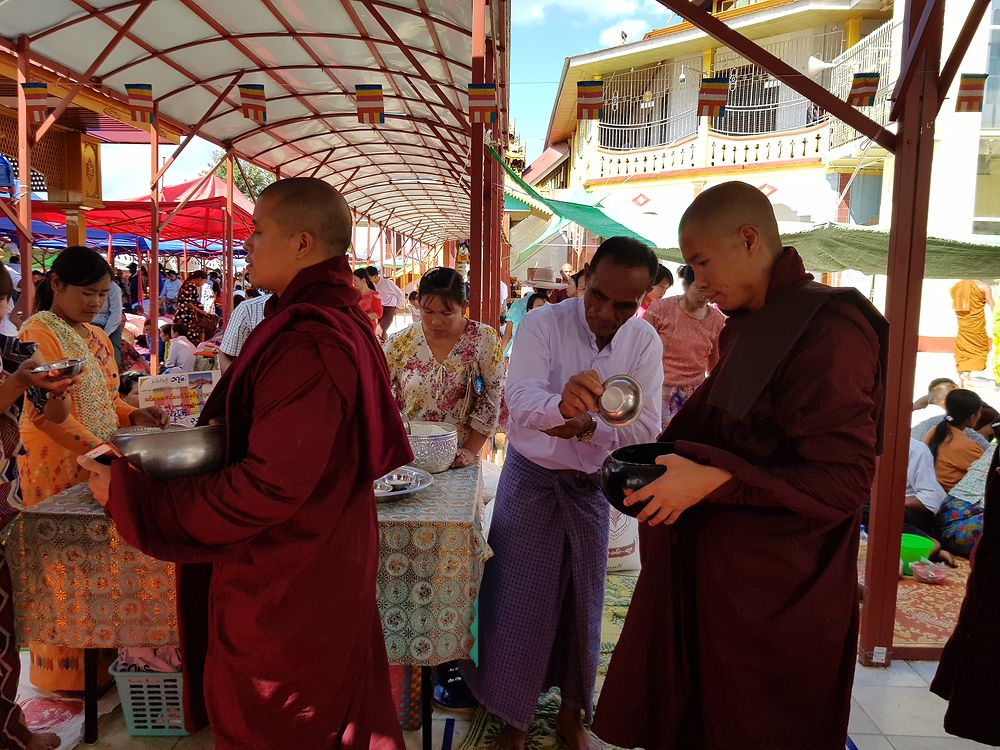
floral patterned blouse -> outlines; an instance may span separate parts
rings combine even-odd
[[[417,322],[390,337],[384,346],[397,404],[408,419],[449,423],[458,427],[460,445],[464,444],[472,430],[490,437],[497,427],[506,372],[498,335],[494,329],[482,323],[470,320],[451,351],[443,362],[438,362],[426,340],[421,323]],[[477,374],[481,379],[477,388]]]

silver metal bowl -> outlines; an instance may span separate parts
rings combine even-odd
[[[414,456],[411,466],[433,473],[439,473],[448,469],[454,461],[458,448],[458,435],[456,426],[450,424],[415,420],[410,422],[410,433],[408,437]]]
[[[610,426],[618,428],[626,427],[632,424],[640,417],[643,407],[643,393],[641,385],[635,378],[624,374],[610,377],[603,384],[604,391],[599,400],[599,417]]]
[[[163,430],[144,428],[138,431],[130,431],[126,434],[117,434],[111,441],[131,464],[154,479],[168,479],[205,474],[220,470],[224,466],[225,454],[225,428],[221,424],[187,429],[180,428]]]
[[[54,379],[72,377],[78,374],[82,371],[84,362],[82,359],[70,358],[65,358],[41,365],[32,369],[32,372],[38,374],[47,373]]]
[[[428,472],[409,466],[404,466],[374,481],[374,495],[380,503],[386,498],[396,498],[425,489],[433,483],[433,478]]]

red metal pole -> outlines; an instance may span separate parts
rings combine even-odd
[[[224,272],[223,292],[224,298],[222,302],[223,326],[227,323],[231,310],[234,289],[233,266],[233,202],[234,180],[234,158],[230,155],[227,159],[227,185],[225,225]]]
[[[488,292],[485,288],[488,278],[484,273],[484,262],[486,258],[486,249],[484,245],[484,199],[486,188],[484,176],[484,124],[470,122],[471,134],[471,193],[469,246],[470,258],[469,280],[471,289],[470,308],[470,318],[482,321],[484,312],[484,297]],[[486,50],[485,27],[485,0],[472,0],[472,81],[476,83],[485,82]]]
[[[159,295],[158,291],[159,279],[159,180],[157,176],[159,168],[158,143],[158,106],[154,104],[153,120],[150,124],[150,139],[151,159],[150,163],[151,231],[149,290],[150,303],[149,307],[150,333],[149,337],[150,351],[150,371],[152,375],[158,374],[159,340]],[[139,269],[141,274],[142,263],[138,263]],[[140,275],[139,288],[141,289],[142,280]]]
[[[871,508],[864,595],[859,640],[859,658],[863,664],[887,664],[892,660],[899,558],[907,468],[911,410],[918,337],[919,316],[926,249],[927,224],[937,102],[937,72],[940,65],[943,22],[943,4],[937,4],[925,28],[923,53],[915,60],[916,70],[912,84],[905,89],[897,142],[891,229],[890,233],[886,313],[890,323],[889,358],[885,420],[885,449],[880,461]],[[904,45],[912,40],[927,0],[908,0],[904,23]]]

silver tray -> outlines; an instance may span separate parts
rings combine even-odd
[[[433,477],[426,471],[410,466],[404,466],[374,481],[374,495],[378,499],[397,497],[423,490],[430,486],[433,482]]]

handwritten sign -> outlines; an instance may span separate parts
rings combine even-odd
[[[195,426],[203,408],[216,384],[219,376],[217,371],[168,374],[142,378],[139,382],[139,402],[141,407],[156,406],[167,412],[171,423],[189,427]]]

